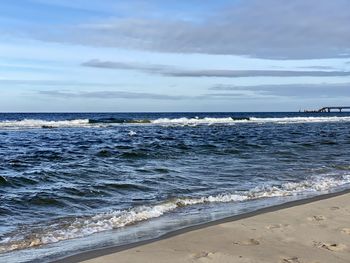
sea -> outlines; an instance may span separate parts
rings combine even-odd
[[[350,188],[350,112],[334,113],[226,113],[0,113],[0,262],[50,262],[63,257],[90,250],[127,244],[158,237],[175,230],[291,201],[343,190]]]

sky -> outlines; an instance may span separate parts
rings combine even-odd
[[[350,106],[350,1],[346,0],[263,0],[127,0],[1,0],[0,8],[0,112],[132,112],[195,111],[199,112],[222,111],[297,111],[301,109],[313,109],[335,105]]]

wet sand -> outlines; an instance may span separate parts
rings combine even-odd
[[[163,237],[146,242],[141,242],[121,247],[110,248],[84,253],[63,259],[62,262],[106,263],[123,262],[218,262],[222,263],[227,262],[250,263],[256,262],[309,263],[350,262],[350,191],[336,194],[331,194],[305,200],[292,202],[270,208],[260,210],[256,212],[220,220],[199,226],[173,232]]]

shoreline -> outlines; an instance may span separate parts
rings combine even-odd
[[[190,226],[173,231],[165,234],[158,237],[136,242],[130,243],[125,245],[121,245],[102,248],[95,249],[82,252],[65,257],[59,258],[49,262],[58,263],[73,263],[85,261],[102,257],[121,252],[141,246],[153,244],[157,242],[162,241],[198,230],[207,229],[211,227],[221,225],[219,224],[232,223],[241,220],[251,218],[257,216],[266,214],[287,209],[313,203],[319,201],[326,200],[331,198],[340,196],[345,195],[350,193],[350,189],[346,189],[338,192],[324,194],[312,197],[299,200],[291,201],[285,203],[263,208],[250,212],[237,215],[231,216],[201,224]]]

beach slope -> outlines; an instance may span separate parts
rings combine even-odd
[[[137,247],[83,261],[85,263],[140,262],[228,262],[249,263],[257,262],[308,263],[350,262],[350,193],[296,206],[284,208],[279,210],[260,214],[251,217],[206,227],[198,229]]]

